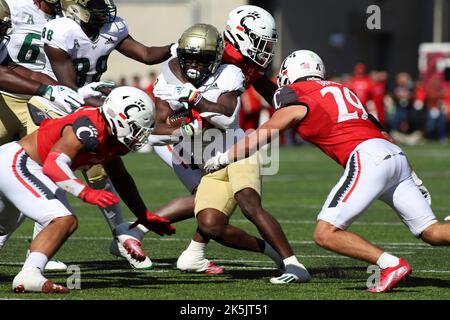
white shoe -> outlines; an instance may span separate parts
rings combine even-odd
[[[450,221],[450,215],[446,217],[443,219],[446,221]]]
[[[207,259],[201,255],[196,255],[189,251],[185,249],[180,256],[177,261],[177,269],[186,272],[190,272],[210,274],[224,274],[224,268],[216,265],[211,261]]]
[[[61,271],[63,272],[67,270],[67,265],[63,262],[56,260],[52,260],[48,261],[45,267],[45,271]]]
[[[271,278],[270,281],[273,284],[281,284],[296,283],[294,282],[300,283],[304,283],[310,281],[311,277],[309,273],[305,267],[302,264],[298,265],[288,264],[285,268],[286,271],[280,276]]]
[[[147,270],[151,269],[153,265],[151,260],[150,260],[146,255],[144,260],[143,261],[139,261],[133,258],[127,251],[120,243],[118,240],[112,240],[110,247],[110,253],[113,255],[117,257],[124,258],[129,262],[132,268],[139,270]]]
[[[14,292],[19,293],[31,292],[52,293],[69,293],[69,289],[63,286],[54,283],[44,277],[41,272],[38,268],[31,267],[21,271],[17,274],[13,281],[12,288]]]

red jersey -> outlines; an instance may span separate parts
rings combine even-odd
[[[73,159],[71,169],[74,170],[84,168],[88,168],[93,165],[102,163],[112,159],[118,156],[124,155],[130,151],[115,138],[109,134],[107,125],[98,108],[88,107],[78,109],[76,112],[61,118],[44,120],[39,127],[37,135],[37,148],[40,159],[44,162],[53,146],[61,137],[63,129],[67,126],[71,126],[78,140],[84,145],[84,149]]]
[[[347,161],[350,155],[359,144],[367,140],[375,138],[385,139],[379,129],[368,119],[368,115],[357,96],[348,88],[335,82],[314,80],[315,81],[300,81],[288,86],[284,86],[277,91],[274,97],[274,105],[277,109],[293,105],[303,105],[308,108],[308,112],[301,124],[297,127],[297,131],[304,140],[312,143],[319,147],[322,151],[341,165],[345,167]]]
[[[245,58],[232,44],[225,40],[224,54],[223,55],[222,62],[228,64],[232,64],[240,68],[245,77],[245,85],[246,89],[253,85],[257,80],[264,76],[266,70],[254,63],[248,61],[247,62]]]

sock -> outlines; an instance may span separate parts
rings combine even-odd
[[[298,260],[295,255],[292,256],[287,258],[283,260],[283,262],[286,268],[288,265],[303,266]]]
[[[265,242],[264,243],[265,245],[263,253],[269,257],[275,262],[278,267],[278,268],[282,268],[283,264],[283,261],[281,257],[269,243]]]
[[[117,204],[104,208],[98,207],[107,221],[112,231],[119,225],[124,222],[122,210],[121,206],[118,204]],[[110,192],[118,196],[118,194],[109,178],[106,178],[99,181],[93,182],[88,182],[89,186],[95,189],[101,190],[102,189]]]
[[[185,251],[189,251],[202,254],[203,255],[205,250],[206,244],[207,243],[196,242],[198,241],[191,240],[191,242],[188,247]]]
[[[382,269],[385,269],[390,267],[394,267],[398,265],[399,263],[399,258],[392,255],[388,253],[384,252],[378,259],[377,261],[377,265]]]
[[[42,253],[38,252],[31,252],[27,258],[23,266],[22,270],[24,270],[30,268],[37,268],[41,270],[41,272],[44,271],[45,265],[46,265],[48,261],[48,257]]]

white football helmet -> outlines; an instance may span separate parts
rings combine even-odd
[[[124,86],[112,90],[106,99],[101,109],[103,115],[112,131],[113,135],[130,150],[136,151],[143,147],[147,142],[153,128],[155,111],[155,105],[148,95],[143,91],[134,87]]]
[[[315,53],[311,51],[307,50],[299,50],[292,53],[284,60],[282,64],[277,78],[277,82],[279,87],[291,84],[300,78],[306,77],[317,78],[325,79],[325,67],[321,58]]]
[[[224,34],[225,38],[244,56],[249,58],[257,64],[264,68],[268,67],[274,55],[275,44],[278,38],[275,21],[271,14],[259,7],[250,5],[244,5],[232,10],[229,15]]]

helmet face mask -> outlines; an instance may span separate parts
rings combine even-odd
[[[278,38],[275,21],[271,15],[265,10],[257,6],[245,5],[235,9],[230,12],[226,27],[225,36],[240,53],[251,60],[255,63],[264,68],[268,67],[274,56],[275,44],[278,40]]]
[[[67,17],[71,18],[81,25],[92,27],[99,29],[106,23],[111,23],[116,19],[117,9],[113,0],[60,0],[63,14]]]
[[[9,6],[8,5],[4,0],[0,0],[0,43],[3,43],[4,46],[6,46],[10,39],[10,35],[12,27],[10,12]]]
[[[146,144],[153,129],[154,121],[155,107],[153,102],[146,93],[139,89],[125,86],[117,88],[111,91],[101,108],[102,113],[112,131],[112,135],[122,144],[132,151],[137,151],[142,148]]]
[[[224,46],[222,36],[214,26],[205,24],[196,24],[185,31],[179,41],[179,45],[177,50],[178,60],[183,74],[195,85],[199,85],[210,75],[215,73],[222,60]]]

